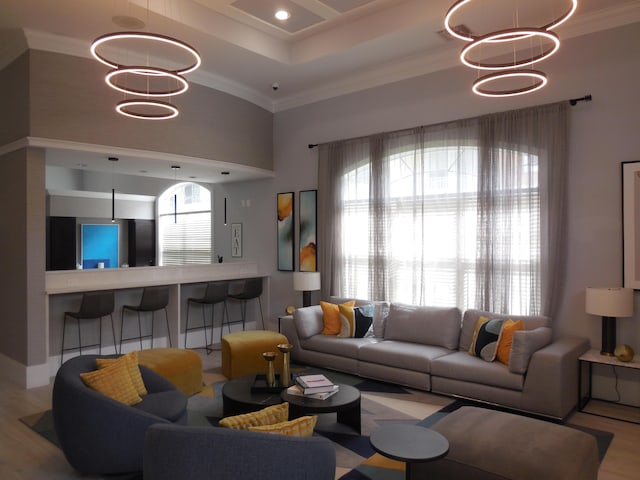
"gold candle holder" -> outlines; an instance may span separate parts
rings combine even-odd
[[[276,352],[263,352],[263,358],[267,361],[268,365],[266,377],[266,383],[268,387],[275,387],[276,385],[274,365],[274,361],[277,355]]]
[[[289,387],[292,383],[291,379],[290,364],[290,352],[293,348],[293,344],[278,344],[277,347],[279,351],[283,353],[283,366],[282,371],[280,377],[280,387]]]

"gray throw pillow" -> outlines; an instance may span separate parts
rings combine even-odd
[[[509,370],[514,373],[522,374],[526,373],[531,357],[535,352],[551,343],[552,335],[551,328],[545,327],[541,327],[531,330],[521,330],[514,332],[509,360]]]

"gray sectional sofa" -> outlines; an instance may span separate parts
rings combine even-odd
[[[343,338],[332,335],[322,335],[323,315],[321,307],[317,305],[298,309],[292,317],[282,317],[281,331],[295,347],[290,354],[293,361],[402,385],[436,393],[472,399],[542,416],[563,419],[570,413],[578,401],[578,357],[589,348],[588,340],[574,337],[552,339],[550,318],[540,316],[508,316],[473,310],[462,313],[458,308],[422,307],[394,303],[376,302],[371,333],[363,338]],[[497,361],[489,362],[468,353],[476,323],[480,316],[524,321],[525,330],[515,332],[508,366]],[[345,299],[330,299],[335,304]],[[356,301],[360,305],[374,302]]]

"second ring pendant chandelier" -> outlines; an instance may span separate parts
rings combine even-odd
[[[505,28],[480,35],[473,35],[463,28],[455,28],[453,18],[463,7],[473,2],[473,0],[458,0],[448,11],[445,17],[445,29],[454,37],[470,43],[461,50],[460,61],[473,69],[495,71],[478,77],[473,85],[472,90],[476,94],[489,97],[505,97],[526,94],[542,88],[549,82],[544,72],[527,67],[544,60],[556,53],[560,46],[560,40],[557,34],[551,31],[568,20],[574,13],[577,8],[577,0],[569,0],[570,6],[564,13],[541,27],[521,27],[517,25],[512,28]],[[483,59],[473,59],[474,54],[496,59],[491,61]],[[513,87],[511,82],[522,81],[522,87]],[[518,18],[517,8],[512,17]],[[514,3],[504,0],[504,4]]]

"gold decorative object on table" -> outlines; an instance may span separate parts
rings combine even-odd
[[[289,387],[292,383],[291,379],[290,364],[290,352],[293,348],[292,344],[286,343],[288,344],[278,344],[277,347],[283,354],[283,365],[282,372],[280,376],[280,387]]]
[[[273,362],[277,356],[276,352],[263,352],[263,358],[268,362],[268,367],[266,377],[266,383],[268,387],[275,387],[276,385],[275,371]]]
[[[295,306],[291,305],[290,305],[286,307],[285,312],[288,315],[292,315],[295,311],[296,310]]]
[[[625,344],[621,344],[616,347],[614,351],[614,354],[617,359],[623,362],[628,362],[632,360],[634,356],[634,351],[631,346]]]

